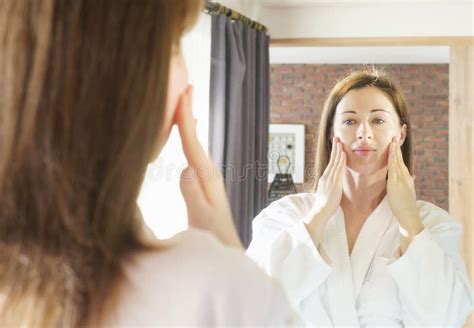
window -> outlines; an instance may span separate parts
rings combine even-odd
[[[182,171],[187,165],[181,146],[179,135],[175,126],[166,145],[157,159],[149,165],[137,202],[142,212],[145,221],[158,238],[163,239],[169,238],[186,229],[188,225],[186,207],[179,188],[179,178]],[[211,25],[211,16],[202,13],[199,22],[183,39],[183,52],[188,67],[190,83],[194,86],[193,95],[193,112],[198,122],[197,129],[199,138],[204,148],[208,150],[209,95],[210,73]]]

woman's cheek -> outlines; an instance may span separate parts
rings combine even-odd
[[[178,102],[181,96],[186,89],[188,85],[188,77],[187,68],[183,58],[181,54],[180,54],[173,57],[171,61],[170,70],[169,80],[166,112],[165,121],[167,125],[170,124],[177,108]]]
[[[346,151],[350,146],[353,142],[354,139],[355,141],[354,133],[353,133],[348,129],[340,129],[337,131],[335,131],[335,137],[338,137],[340,141],[344,146],[344,150]]]
[[[383,161],[386,167],[387,164],[388,166],[389,150],[389,144],[388,144],[383,147],[383,151],[382,155]]]
[[[342,149],[346,154],[347,156],[350,152],[350,144],[349,144],[343,140],[341,140],[341,142],[343,149]]]

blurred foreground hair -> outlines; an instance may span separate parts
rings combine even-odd
[[[0,0],[0,296],[0,326],[65,327],[96,324],[117,299],[120,283],[123,279],[121,266],[127,255],[148,247],[142,239],[142,224],[137,212],[136,201],[147,165],[152,159],[160,138],[166,102],[170,59],[173,44],[177,44],[184,31],[194,23],[201,6],[201,1],[189,0]]]

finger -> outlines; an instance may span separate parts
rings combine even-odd
[[[328,163],[323,172],[321,177],[320,178],[328,176],[331,169],[334,164],[336,153],[336,139],[337,138],[333,137],[331,145],[331,150],[330,157]]]
[[[399,146],[397,146],[397,152],[399,160],[399,166],[402,174],[407,176],[411,177],[410,173],[406,165],[405,164],[402,151],[401,149],[401,145]]]
[[[339,180],[342,181],[342,177],[345,171],[346,163],[347,156],[343,150],[341,150],[341,158],[338,164],[337,171],[336,170],[337,179],[341,179]]]
[[[343,180],[345,169],[346,158],[345,153],[342,153],[340,162],[338,164],[337,169],[334,174],[334,176],[331,182],[331,189],[330,193],[333,194],[338,194],[341,190],[342,192],[343,184]]]
[[[389,146],[389,151],[388,170],[388,183],[392,183],[397,181],[398,170],[396,166],[395,151],[395,142],[391,142]]]
[[[223,194],[225,198],[225,192],[221,174],[209,158],[203,148],[198,139],[196,129],[196,121],[192,115],[192,88],[190,85],[180,99],[179,111],[176,116],[176,124],[178,125],[183,151],[190,167],[192,167],[206,197],[212,205],[220,201]]]
[[[343,150],[342,149],[342,144],[339,142],[337,142],[336,151],[336,157],[335,162],[332,168],[331,169],[329,176],[333,178],[336,178],[338,174],[340,167],[342,159]]]
[[[329,172],[334,164],[337,152],[337,141],[336,137],[333,137],[331,150],[330,159],[325,171]]]
[[[341,156],[341,148],[342,146],[340,142],[336,139],[336,143],[334,145],[335,153],[335,157],[332,166],[330,167],[329,168],[328,176],[333,178],[335,176],[337,169]]]
[[[397,148],[398,148],[398,141],[395,139],[394,138],[393,145],[392,153],[394,165],[393,167],[398,177],[400,177],[402,172],[400,166],[399,156]]]
[[[208,160],[207,156],[198,139],[196,129],[196,121],[192,114],[192,86],[189,86],[180,98],[180,103],[178,107],[178,112],[176,116],[176,123],[178,127],[184,154],[190,166],[199,167],[203,165],[207,165]]]
[[[206,199],[201,185],[198,177],[195,170],[188,166],[181,174],[180,181],[180,189],[187,207],[188,211],[188,215],[190,215],[192,211],[195,211],[200,209],[206,205]]]
[[[401,150],[401,146],[397,141],[396,146],[396,154],[399,167],[401,170],[405,165],[403,159],[403,155]]]

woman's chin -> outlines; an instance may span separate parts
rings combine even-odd
[[[373,175],[378,172],[387,165],[383,165],[380,163],[349,163],[347,166],[348,169],[352,171],[352,172],[362,176],[369,176]]]
[[[377,171],[366,167],[362,168],[363,167],[352,167],[348,166],[348,170],[349,168],[352,172],[361,176],[369,176],[375,173]]]

